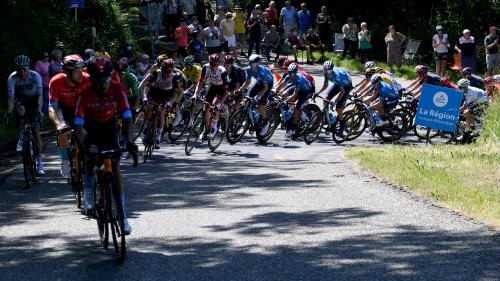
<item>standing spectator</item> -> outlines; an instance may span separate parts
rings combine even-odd
[[[201,34],[197,34],[193,37],[195,38],[191,40],[188,45],[187,50],[189,53],[193,58],[195,63],[197,63],[201,65],[202,47],[203,47],[201,42],[200,40]]]
[[[221,31],[223,35],[228,48],[232,50],[232,54],[236,59],[236,46],[235,27],[235,23],[232,17],[232,13],[228,12],[227,14],[226,12],[226,18],[221,22],[220,27]]]
[[[106,58],[107,60],[111,60],[111,56],[110,55],[105,49],[104,45],[101,43],[96,43],[96,49],[94,55],[95,58],[102,57]]]
[[[287,44],[292,48],[295,62],[298,63],[297,57],[298,51],[299,50],[305,50],[305,48],[304,44],[302,40],[298,35],[295,27],[292,27],[292,30],[288,33],[287,38],[284,43]]]
[[[285,5],[286,6],[281,9],[279,21],[280,21],[280,26],[284,29],[284,33],[287,34],[294,28],[297,30],[297,20],[296,9],[292,6],[291,5],[291,1],[287,0],[286,2],[285,0]]]
[[[275,52],[276,56],[275,60],[277,60],[281,52],[280,38],[280,34],[278,33],[275,25],[271,25],[269,30],[264,36],[263,45],[264,43],[264,50],[266,55],[267,61],[270,61],[270,52],[271,50]]]
[[[352,59],[355,59],[356,55],[357,47],[357,38],[358,28],[356,24],[354,23],[354,19],[351,17],[349,17],[346,24],[342,27],[343,36],[344,48],[342,55],[342,59],[346,59],[345,58],[347,54],[348,50],[350,50]]]
[[[224,8],[223,6],[219,6],[217,9],[217,13],[214,18],[215,24],[216,26],[220,28],[220,23],[225,19],[225,15]]]
[[[228,3],[228,0],[216,0],[216,6],[218,7],[222,6],[223,7],[227,7]]]
[[[318,14],[316,19],[316,23],[318,27],[319,36],[322,42],[326,45],[328,49],[331,49],[332,43],[332,35],[330,27],[331,23],[331,18],[327,13],[327,7],[322,5],[321,9],[321,13]]]
[[[404,35],[396,31],[395,25],[389,26],[389,31],[385,37],[385,41],[387,45],[387,64],[390,68],[390,72],[394,72],[393,66],[395,63],[400,72],[401,64],[401,47],[404,41],[408,40]]]
[[[315,51],[320,51],[321,55],[320,61],[322,61],[324,58],[325,47],[322,43],[318,34],[314,33],[314,29],[310,28],[305,38],[306,44],[307,54],[308,58],[307,63],[313,63],[313,59],[312,52]]]
[[[359,46],[358,44],[359,50],[360,61],[363,65],[364,64],[366,60],[372,60],[372,47],[371,40],[372,36],[370,31],[367,28],[367,24],[366,22],[362,22],[360,26],[361,26],[361,30],[358,34]]]
[[[180,0],[180,2],[181,10],[187,14],[188,21],[189,23],[196,14],[196,0]]]
[[[49,67],[50,65],[49,60],[50,56],[49,56],[48,52],[43,52],[42,58],[36,62],[34,66],[34,70],[41,76],[42,79],[43,95],[42,113],[47,114],[48,112],[48,105],[49,99],[48,94],[50,77],[49,72]]]
[[[187,56],[186,49],[188,45],[188,36],[191,31],[186,25],[186,21],[182,20],[179,27],[175,29],[175,33],[177,40],[177,54],[180,55],[180,60],[183,61],[183,58]]]
[[[499,49],[500,45],[498,36],[497,35],[497,28],[494,26],[490,26],[489,31],[489,35],[484,39],[484,43],[486,51],[487,76],[491,76],[497,73],[498,69],[500,66],[500,58]]]
[[[449,42],[448,39],[448,35],[444,33],[443,27],[439,24],[436,28],[436,33],[432,39],[432,46],[434,50],[434,54],[436,62],[436,73],[439,76],[443,76],[447,66],[447,59]]]
[[[264,18],[264,22],[267,28],[270,29],[272,25],[277,25],[278,23],[278,14],[275,1],[270,1],[269,4],[268,8],[265,9],[265,11],[267,14],[268,15]]]
[[[125,46],[124,46],[120,55],[121,58],[126,57],[127,59],[127,64],[130,65],[135,65],[138,56],[134,50],[132,42],[127,42]]]
[[[247,29],[249,32],[248,57],[252,54],[252,51],[255,44],[256,54],[260,54],[260,46],[262,35],[261,30],[263,26],[263,22],[259,13],[259,12],[254,10],[251,15],[247,22]]]
[[[187,27],[190,29],[191,40],[192,39],[197,35],[201,35],[203,28],[200,24],[197,16],[194,16],[190,19],[192,19],[192,23]]]
[[[455,49],[461,57],[461,65],[460,70],[466,67],[471,67],[474,73],[476,70],[476,63],[477,43],[475,40],[475,38],[470,35],[470,30],[466,29],[463,32],[463,36],[459,38],[457,43]]]
[[[177,24],[178,12],[178,0],[165,0],[160,6],[160,10],[162,11],[163,15],[163,22],[166,34],[166,37],[168,41],[169,41],[173,40],[175,28],[179,25]]]
[[[50,78],[51,78],[62,71],[62,52],[58,47],[51,52],[52,61],[50,62],[49,69],[49,74]],[[96,50],[98,45],[99,44],[96,44]]]
[[[307,9],[307,5],[306,3],[302,3],[301,5],[301,9],[297,14],[298,21],[299,25],[299,36],[304,36],[302,35],[308,34],[307,33],[311,26],[312,15],[310,11]]]
[[[152,66],[150,62],[149,57],[147,54],[143,54],[141,57],[141,62],[138,63],[136,70],[136,74],[138,81],[141,81],[146,77],[150,70]]]
[[[245,19],[242,8],[238,6],[235,6],[233,16],[235,24],[235,34],[238,44],[239,42],[240,48],[240,54],[241,56],[245,56],[243,49],[245,41]]]
[[[209,26],[204,29],[203,36],[207,50],[210,55],[214,53],[219,53],[223,50],[222,49],[221,33],[219,28],[215,26],[215,24],[214,20],[209,20]]]

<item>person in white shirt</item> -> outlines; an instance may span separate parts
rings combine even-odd
[[[432,39],[432,46],[434,50],[434,54],[436,62],[436,74],[440,76],[444,76],[444,73],[447,67],[448,51],[449,44],[448,39],[448,35],[444,33],[443,27],[439,24],[436,28],[436,33]]]

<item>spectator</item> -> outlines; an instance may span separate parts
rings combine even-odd
[[[49,56],[48,52],[43,52],[42,58],[36,62],[34,66],[34,70],[40,75],[42,79],[43,95],[43,99],[42,112],[45,114],[49,113],[48,112],[48,103],[49,99],[48,95],[49,83],[50,79],[49,70],[50,63],[49,60],[50,56]]]
[[[291,32],[292,28],[296,28],[294,29],[297,30],[297,20],[296,9],[292,6],[291,5],[291,1],[287,0],[286,2],[285,0],[285,7],[282,8],[280,12],[280,16],[279,20],[280,22],[280,27],[284,28],[284,33],[287,34]]]
[[[275,60],[277,60],[281,52],[280,38],[280,34],[278,33],[275,25],[271,25],[269,31],[265,34],[263,42],[264,44],[264,50],[266,55],[267,61],[270,61],[270,52],[271,50],[275,52],[276,54]]]
[[[366,22],[362,22],[360,26],[361,26],[361,30],[358,34],[359,46],[358,44],[359,50],[360,61],[363,65],[364,64],[366,60],[372,60],[372,47],[371,40],[372,36],[370,31],[367,28],[367,24]]]
[[[249,33],[248,58],[252,53],[253,47],[255,44],[256,54],[260,54],[260,50],[261,34],[261,30],[263,26],[263,22],[260,16],[260,15],[256,5],[256,9],[252,12],[252,14],[250,17],[247,22],[247,29]]]
[[[197,16],[194,16],[191,18],[192,22],[188,27],[190,30],[191,39],[194,39],[195,36],[199,34],[200,36],[203,31],[203,27],[200,24]]]
[[[221,33],[219,28],[215,26],[215,24],[214,20],[209,20],[209,26],[204,29],[203,36],[207,50],[210,55],[214,53],[219,53],[223,50],[222,49]]]
[[[315,51],[320,51],[321,55],[320,61],[322,61],[324,58],[325,47],[322,43],[318,34],[314,33],[314,29],[310,28],[305,38],[306,43],[307,55],[308,56],[307,63],[313,63],[313,59],[312,52]]]
[[[179,56],[180,54],[180,59],[183,60],[183,58],[187,56],[186,49],[188,45],[188,36],[191,31],[186,25],[186,21],[182,20],[179,27],[175,29],[175,33],[177,40],[177,52]]]
[[[298,63],[297,56],[298,50],[305,50],[305,48],[302,40],[297,34],[297,32],[296,27],[292,27],[291,31],[288,33],[287,38],[285,41],[286,45],[287,44],[292,48],[295,62]]]
[[[316,23],[318,27],[319,36],[321,41],[329,48],[327,49],[331,49],[332,43],[332,35],[330,27],[331,23],[331,18],[327,13],[327,7],[322,5],[321,9],[321,13],[318,14],[316,19]]]
[[[490,26],[489,31],[489,35],[484,39],[484,43],[486,51],[486,58],[487,70],[486,75],[491,76],[497,73],[498,69],[500,66],[500,58],[499,49],[500,45],[498,36],[497,35],[497,28],[494,26]]]
[[[475,40],[475,38],[470,35],[470,30],[466,29],[463,32],[463,36],[459,38],[457,43],[455,49],[461,57],[461,63],[460,70],[466,67],[471,67],[474,73],[476,70],[476,63],[477,43]]]
[[[395,25],[389,26],[389,31],[385,37],[385,41],[387,45],[387,64],[390,68],[390,72],[394,72],[393,66],[395,63],[400,72],[401,64],[401,45],[408,39],[404,35],[396,31]]]
[[[297,14],[298,21],[299,25],[299,36],[302,36],[308,33],[309,28],[310,30],[311,24],[312,16],[311,12],[307,9],[307,5],[306,3],[302,3],[301,5],[301,9]]]
[[[189,42],[187,49],[188,53],[193,57],[195,63],[197,63],[201,65],[202,47],[203,47],[200,38],[201,38],[201,34],[196,34],[193,39]]]
[[[223,35],[228,49],[231,49],[234,56],[236,59],[236,46],[235,27],[235,23],[233,19],[233,16],[231,12],[227,12],[229,13],[226,13],[226,18],[221,22],[220,27],[222,34]]]
[[[142,81],[148,74],[152,66],[150,63],[149,57],[147,54],[143,54],[141,57],[141,62],[137,63],[136,74],[138,81]]]
[[[62,68],[62,50],[58,48],[55,48],[51,53],[52,61],[50,62],[49,69],[49,74],[50,78],[61,72]],[[96,44],[96,49],[98,45],[99,44]]]
[[[96,47],[94,55],[95,58],[99,57],[103,57],[107,59],[107,60],[111,60],[111,56],[109,54],[105,49],[104,45],[101,43],[96,43]]]
[[[163,22],[165,30],[167,40],[169,41],[173,40],[175,28],[178,26],[177,17],[178,19],[178,0],[165,0],[160,6],[160,10],[162,11],[163,17]]]
[[[189,23],[196,14],[196,0],[180,0],[180,2],[181,10],[187,14],[187,18]]]
[[[448,39],[448,35],[444,33],[443,27],[439,24],[436,28],[436,33],[432,39],[432,46],[434,50],[434,54],[436,62],[436,74],[439,76],[443,76],[447,66],[447,58],[449,42]]]
[[[344,48],[342,55],[342,59],[345,59],[346,56],[348,51],[350,50],[352,59],[355,59],[356,55],[357,47],[357,38],[358,28],[356,24],[354,23],[354,19],[351,17],[349,17],[346,24],[342,27],[343,36]]]
[[[150,1],[147,4],[146,8],[148,9],[146,14],[149,19],[148,20],[151,25],[152,31],[155,39],[155,43],[158,43],[161,30],[162,30],[162,12],[160,9],[160,5],[159,0],[155,0],[157,1]]]
[[[270,1],[269,4],[268,8],[264,9],[267,14],[266,18],[265,16],[264,18],[264,22],[267,28],[270,29],[272,25],[277,25],[278,23],[278,14],[275,1]]]
[[[243,49],[245,41],[245,19],[242,8],[238,6],[235,6],[233,16],[235,24],[235,30],[236,38],[240,46],[240,54],[241,56],[245,56]]]
[[[120,55],[121,58],[126,57],[127,59],[127,63],[128,65],[132,65],[135,64],[138,57],[138,56],[134,50],[132,42],[127,42],[125,46],[124,46]]]
[[[219,7],[227,7],[228,3],[228,0],[216,0],[216,6]]]
[[[214,18],[215,24],[216,26],[220,28],[220,23],[225,19],[225,15],[224,8],[223,6],[218,6],[217,11],[217,13]]]

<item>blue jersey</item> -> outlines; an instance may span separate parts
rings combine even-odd
[[[441,77],[436,74],[432,73],[427,73],[426,79],[423,82],[423,83],[433,85],[440,86]]]
[[[257,71],[253,71],[250,67],[247,71],[247,79],[251,79],[251,77],[255,78],[256,79],[258,83],[265,84],[269,84],[273,83],[273,75],[271,71],[266,67],[259,65]]]
[[[328,77],[326,73],[325,72],[324,79],[325,77],[324,83],[328,85],[328,82],[332,82],[343,88],[348,88],[352,87],[352,81],[350,75],[345,71],[338,68],[334,68],[332,72],[332,77]]]
[[[296,74],[294,83],[295,87],[299,89],[301,91],[309,93],[312,89],[312,87],[310,83],[305,76],[304,76],[300,74]]]
[[[394,87],[382,81],[380,86],[378,90],[377,90],[380,96],[380,101],[385,104],[388,103],[394,102],[395,100],[399,100],[400,96],[399,95]]]

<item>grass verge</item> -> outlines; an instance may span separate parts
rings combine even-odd
[[[346,156],[374,174],[400,186],[430,198],[444,206],[463,213],[486,223],[500,230],[500,144],[499,140],[500,128],[500,101],[491,106],[483,128],[484,132],[478,144],[463,146],[440,145],[432,146],[398,146],[392,145],[373,148],[356,147],[346,150]]]

